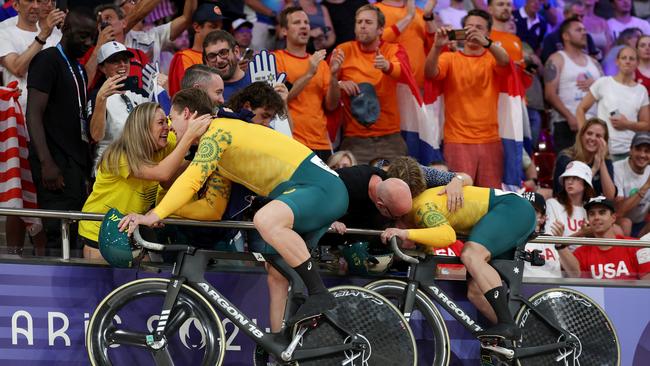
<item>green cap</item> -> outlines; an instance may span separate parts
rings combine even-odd
[[[113,267],[128,268],[132,266],[134,255],[134,249],[130,242],[127,232],[120,232],[118,227],[120,220],[125,216],[115,208],[111,208],[106,214],[101,224],[98,239],[99,249],[104,259]]]

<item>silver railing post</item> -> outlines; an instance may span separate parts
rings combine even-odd
[[[70,260],[70,232],[69,230],[70,220],[64,218],[61,221],[61,226],[62,248],[62,260]]]

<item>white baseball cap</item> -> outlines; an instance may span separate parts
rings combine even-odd
[[[130,51],[122,44],[113,40],[102,45],[99,50],[97,57],[97,63],[100,64],[106,61],[110,57],[116,54],[120,53],[124,53],[134,58],[134,54]]]
[[[253,24],[245,19],[239,18],[232,22],[232,29],[235,30],[236,30],[242,26],[246,26],[250,28],[253,28]]]
[[[588,165],[583,162],[579,161],[572,161],[567,165],[565,170],[559,178],[562,184],[565,177],[577,177],[582,179],[590,185],[593,189],[592,178],[592,170]]]

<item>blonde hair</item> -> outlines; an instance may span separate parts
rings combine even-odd
[[[102,156],[99,165],[101,169],[111,174],[119,175],[120,160],[125,156],[128,166],[129,174],[137,173],[141,167],[155,165],[154,157],[158,149],[155,139],[151,132],[151,124],[154,119],[157,110],[162,110],[158,103],[149,102],[141,104],[135,107],[128,117],[121,135],[114,141],[110,144]]]
[[[582,139],[586,132],[591,126],[596,125],[600,125],[604,129],[604,133],[603,137],[605,142],[609,143],[609,135],[607,125],[604,121],[598,118],[591,118],[581,127],[576,136],[576,140],[574,145],[562,151],[561,154],[565,155],[571,158],[571,160],[577,160],[589,164],[593,161],[593,156],[587,156],[591,154],[587,152],[582,142]],[[606,158],[609,158],[609,152],[607,152]]]
[[[351,166],[353,166],[357,165],[357,161],[352,152],[348,150],[342,150],[337,152],[330,156],[327,162],[327,165],[331,168],[333,168],[339,164],[343,158],[347,157],[350,161],[351,162]]]
[[[389,177],[397,178],[406,182],[410,189],[412,197],[416,197],[426,189],[426,182],[420,165],[416,160],[411,157],[406,156],[402,156],[391,160],[387,173]]]

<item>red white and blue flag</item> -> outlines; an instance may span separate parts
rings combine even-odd
[[[515,190],[519,188],[523,179],[522,156],[523,148],[530,152],[530,129],[525,102],[525,88],[516,66],[511,61],[510,65],[511,71],[507,77],[498,79],[499,84],[498,111],[499,133],[503,145],[504,159],[503,181],[504,189]],[[433,152],[429,154],[439,160],[442,156],[440,149],[443,140],[444,120],[444,92],[440,83],[426,79],[424,89],[424,104],[427,115],[430,120],[426,128],[433,128],[434,132],[421,130],[410,124],[402,124],[403,134],[407,134],[420,136],[418,151],[427,151],[429,146]],[[414,155],[423,163],[427,163],[431,160],[421,159],[420,155]],[[413,138],[408,143],[415,143]],[[428,146],[423,148],[421,144],[425,144]]]
[[[23,113],[17,100],[20,92],[16,89],[18,84],[15,80],[5,87],[0,87],[0,207],[9,208],[25,208],[30,209],[37,208],[37,201],[36,188],[33,182],[30,166],[28,160],[28,146],[29,138]],[[41,219],[24,217],[21,219],[27,224],[30,235],[38,233],[42,229]]]

